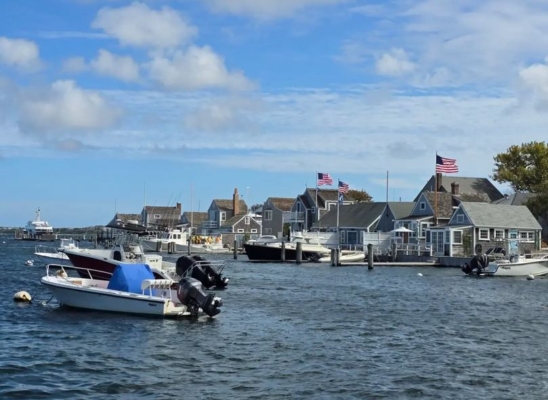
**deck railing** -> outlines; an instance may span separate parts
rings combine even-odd
[[[285,223],[298,222],[304,222],[305,218],[305,212],[304,212],[285,211],[282,215],[284,224]]]

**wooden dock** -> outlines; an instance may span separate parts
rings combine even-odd
[[[436,262],[376,262],[372,265],[375,267],[391,266],[396,267],[441,267],[442,265]],[[367,267],[369,263],[365,262],[343,262],[338,266],[362,266]]]

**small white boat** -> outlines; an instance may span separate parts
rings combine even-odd
[[[69,239],[60,239],[60,246],[56,248],[51,246],[46,246],[40,245],[36,246],[34,254],[42,260],[46,262],[59,262],[63,261],[70,264],[69,258],[64,252],[64,250],[78,250],[79,248],[76,242],[71,238]]]
[[[342,251],[339,260],[341,263],[346,262],[363,262],[365,259],[365,254],[362,252],[347,252],[349,253]],[[331,262],[331,255],[323,257],[322,257],[317,261],[322,262]]]
[[[484,255],[478,255],[471,259],[470,264],[466,264],[462,269],[467,275],[515,277],[539,276],[548,275],[548,255],[541,255],[528,257],[524,255],[512,255],[508,258],[499,260],[486,262],[488,258]]]
[[[51,264],[46,266],[46,275],[41,279],[41,283],[49,289],[60,304],[70,307],[90,310],[170,317],[193,316],[206,315],[213,317],[221,312],[222,300],[213,294],[204,293],[201,283],[196,279],[184,277],[178,283],[170,279],[155,279],[151,268],[145,264],[126,264],[120,263],[109,280],[97,280],[92,278],[92,270],[87,270],[89,278],[75,277],[68,276],[67,271],[81,268]],[[57,270],[56,274],[50,271]]]

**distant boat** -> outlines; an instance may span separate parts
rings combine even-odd
[[[78,250],[79,248],[76,242],[72,238],[68,239],[60,239],[60,245],[58,248],[46,246],[39,245],[35,247],[34,255],[38,256],[41,259],[46,262],[56,262],[65,261],[70,264],[69,258],[64,252],[64,250]]]
[[[27,222],[27,225],[23,229],[22,235],[16,235],[16,239],[27,240],[31,240],[54,241],[56,236],[53,233],[53,228],[48,222],[41,219],[40,208],[37,208],[35,219]]]

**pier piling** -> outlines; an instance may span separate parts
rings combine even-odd
[[[302,262],[302,244],[301,242],[297,242],[296,245],[296,264],[301,264]]]
[[[285,261],[285,241],[282,241],[281,246],[281,256],[280,260],[283,264]]]
[[[191,248],[193,241],[192,235],[191,234],[188,238],[188,247],[187,252],[190,257],[191,254]]]
[[[374,263],[373,244],[369,243],[367,246],[368,252],[367,261],[368,265],[368,269],[371,270],[373,269]]]
[[[331,259],[330,257],[331,262],[331,266],[335,266],[337,265],[336,262],[336,249],[332,248],[331,251]]]
[[[234,239],[233,244],[233,256],[234,260],[237,260],[238,258],[238,248],[237,241],[238,240]]]

